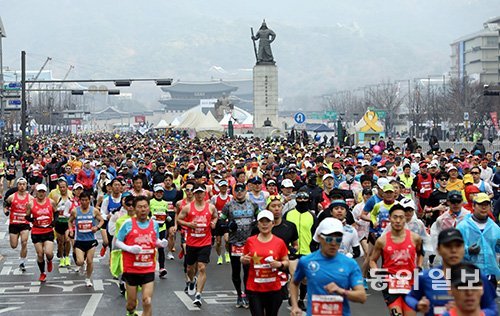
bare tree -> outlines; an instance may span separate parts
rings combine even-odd
[[[400,85],[398,83],[394,83],[388,80],[387,82],[379,84],[374,87],[370,87],[367,92],[367,101],[369,105],[376,108],[385,110],[387,114],[385,119],[386,131],[390,136],[394,128],[395,115],[404,101],[405,96],[400,89]]]

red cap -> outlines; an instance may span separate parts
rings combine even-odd
[[[339,163],[334,163],[333,165],[333,169],[334,168],[342,169],[342,165]]]
[[[188,165],[188,169],[195,169],[196,168],[194,164],[192,164],[192,163]]]

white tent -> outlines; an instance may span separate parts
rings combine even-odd
[[[174,129],[186,129],[195,130],[197,136],[202,138],[211,136],[212,135],[222,135],[224,128],[221,126],[210,112],[206,116],[201,110],[201,108],[197,107],[199,108],[194,108],[184,113],[180,118],[180,122]]]
[[[179,125],[180,121],[179,117],[175,117],[174,120],[169,124],[174,127],[175,127]]]
[[[155,128],[156,129],[165,129],[169,127],[169,126],[166,121],[162,119],[161,121],[160,119],[160,121]]]

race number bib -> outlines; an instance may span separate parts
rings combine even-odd
[[[92,231],[93,221],[91,220],[80,220],[82,221],[78,221],[78,226],[77,224],[78,230],[78,232],[83,233],[87,233]]]
[[[231,255],[234,256],[240,257],[243,256],[244,245],[239,246],[237,245],[231,245]]]
[[[322,316],[326,315],[333,316],[342,316],[343,312],[343,297],[336,295],[312,295],[312,316]]]
[[[134,266],[139,267],[149,267],[153,265],[154,261],[155,249],[143,249],[140,253],[135,256],[135,260],[133,264]]]
[[[56,181],[58,179],[58,175],[56,174],[51,174],[50,177],[50,181]]]
[[[407,195],[411,194],[411,188],[403,188],[402,193],[403,195]]]
[[[165,223],[167,215],[165,214],[167,213],[157,213],[153,216],[155,216],[156,220],[159,224],[161,224]]]
[[[35,221],[35,225],[39,227],[46,228],[50,226],[52,221],[51,222],[51,218],[48,216],[39,216]]]
[[[407,294],[411,291],[411,287],[410,280],[405,278],[399,278],[399,279],[394,276],[389,276],[389,280],[388,289],[389,294]]]
[[[381,223],[381,228],[384,229],[385,229],[390,222],[389,220],[382,220]]]

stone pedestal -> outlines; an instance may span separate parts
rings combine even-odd
[[[255,136],[264,137],[268,136],[269,131],[279,128],[278,121],[278,73],[276,65],[272,64],[259,64],[254,66],[253,73],[254,105],[254,132]],[[273,128],[264,128],[266,119],[270,121]]]

